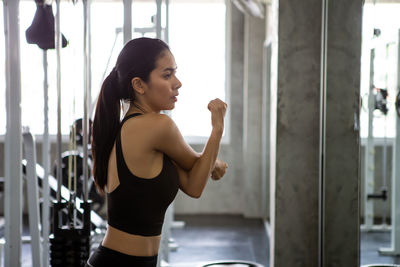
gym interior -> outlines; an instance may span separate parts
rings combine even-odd
[[[105,198],[95,190],[91,169],[90,127],[97,96],[102,82],[113,66],[119,51],[128,40],[139,37],[157,37],[168,43],[179,67],[177,74],[183,84],[175,110],[166,113],[175,121],[187,142],[198,152],[202,151],[211,130],[207,102],[218,97],[228,104],[225,128],[218,157],[230,164],[226,175],[219,181],[209,180],[201,198],[192,199],[180,191],[166,213],[157,266],[186,267],[218,266],[313,267],[400,266],[400,39],[399,0],[136,0],[3,0],[0,9],[0,59],[0,216],[0,265],[8,267],[83,266],[90,254],[101,242],[107,226]]]

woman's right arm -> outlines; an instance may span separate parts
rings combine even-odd
[[[208,108],[211,112],[212,127],[212,131],[207,143],[202,153],[200,154],[195,152],[184,140],[179,130],[171,119],[163,115],[158,128],[160,136],[156,145],[156,149],[165,153],[174,160],[178,166],[180,183],[181,190],[192,197],[199,197],[203,191],[209,177],[215,165],[224,128],[224,118],[227,106],[224,102],[218,99],[215,99],[209,103]]]

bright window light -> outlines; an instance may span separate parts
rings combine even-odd
[[[185,137],[207,137],[211,130],[211,117],[207,107],[208,102],[217,97],[225,100],[225,0],[189,0],[170,0],[169,33],[169,44],[178,66],[177,76],[183,82],[177,104],[171,115]],[[83,116],[83,15],[83,8],[80,2],[75,5],[68,1],[61,2],[61,31],[69,41],[68,47],[62,49],[61,57],[62,73],[62,134],[68,134],[70,126],[74,120]],[[26,42],[25,31],[31,25],[36,9],[35,1],[20,1],[21,90],[22,124],[30,127],[32,133],[40,136],[43,132],[43,77],[43,51],[36,46]],[[110,72],[123,45],[123,2],[99,2],[93,1],[91,6],[92,70],[92,98],[94,104],[104,77]],[[49,101],[49,134],[57,134],[57,111],[56,62],[55,50],[48,50]],[[134,29],[150,27],[154,24],[150,18],[157,13],[155,1],[133,1],[132,9],[133,39],[143,35]],[[5,134],[6,121],[5,110],[5,82],[0,83],[0,108],[5,111],[0,113],[0,134]],[[4,55],[4,34],[0,38],[0,55]],[[4,63],[0,65],[1,80],[5,81]],[[143,36],[155,37],[155,33],[148,33]],[[0,27],[3,28],[3,19],[0,19]],[[55,3],[52,8],[55,12]],[[163,27],[167,23],[163,21]]]
[[[363,22],[361,72],[361,92],[362,106],[360,114],[361,129],[360,134],[362,138],[368,137],[368,95],[370,84],[370,61],[371,49],[375,47],[374,74],[373,78],[375,87],[380,88],[384,88],[388,90],[388,106],[389,111],[386,116],[379,110],[374,110],[373,133],[373,137],[384,138],[382,137],[394,138],[396,134],[395,124],[396,116],[395,108],[394,104],[396,95],[398,91],[397,78],[397,64],[398,54],[397,56],[400,24],[398,17],[400,10],[400,5],[387,3],[374,5],[370,3],[365,3],[363,10]],[[373,32],[374,28],[380,29],[382,34],[378,37],[373,37]]]
[[[224,1],[192,1],[188,2],[182,1],[171,1],[170,16],[170,45],[178,66],[177,76],[183,84],[179,92],[178,102],[176,103],[176,107],[172,112],[172,116],[184,136],[200,136],[204,137],[209,136],[211,129],[211,118],[210,113],[207,108],[208,102],[216,97],[226,101],[225,86],[225,5]]]

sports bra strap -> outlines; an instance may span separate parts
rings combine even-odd
[[[123,124],[129,119],[143,114],[139,113],[134,113],[132,114],[131,114],[125,117],[124,118],[121,122],[120,125],[121,128]]]
[[[126,170],[129,170],[124,159],[122,150],[121,139],[121,133],[122,125],[129,119],[143,114],[139,113],[134,113],[127,116],[122,120],[120,124],[120,128],[118,133],[116,137],[116,151],[117,165],[118,173],[123,174],[120,172],[121,168],[122,168]],[[125,175],[121,175],[119,174],[119,179],[121,184],[122,183]]]

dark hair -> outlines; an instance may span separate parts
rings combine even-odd
[[[119,55],[115,66],[111,72],[104,81],[98,98],[92,128],[92,144],[93,166],[93,174],[97,188],[103,193],[107,183],[108,165],[109,158],[116,136],[119,132],[120,128],[120,121],[121,101],[127,101],[133,103],[135,96],[131,83],[132,78],[138,77],[147,83],[151,73],[156,67],[156,63],[159,58],[163,56],[163,52],[169,49],[168,45],[159,39],[146,38],[142,38],[134,39],[126,43]]]

